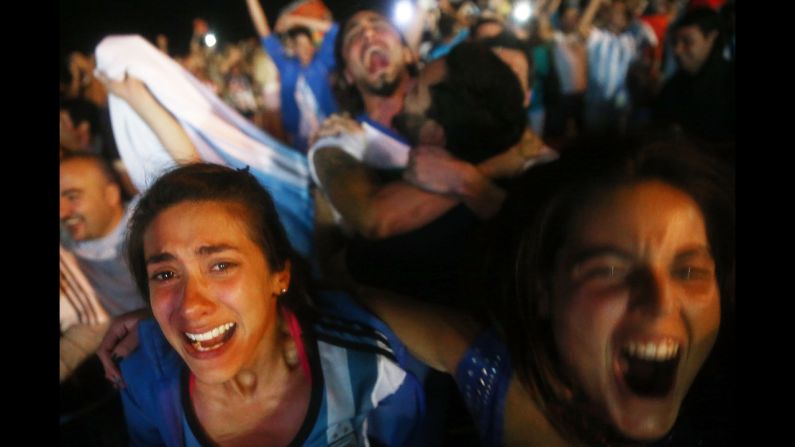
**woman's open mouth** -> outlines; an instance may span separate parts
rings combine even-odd
[[[218,349],[226,343],[231,338],[235,331],[236,327],[235,323],[229,322],[202,333],[196,333],[184,332],[187,342],[195,349],[199,352],[206,352]]]
[[[640,397],[651,398],[665,397],[672,389],[675,381],[677,368],[680,357],[679,342],[669,339],[659,342],[629,342],[622,348],[619,359],[620,371],[624,382],[629,390]]]

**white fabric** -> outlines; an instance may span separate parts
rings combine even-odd
[[[294,98],[299,111],[299,134],[307,141],[318,128],[320,123],[326,118],[322,112],[312,91],[303,75],[299,75],[296,85],[294,94]]]
[[[187,133],[202,160],[235,168],[249,167],[252,174],[270,192],[291,243],[298,253],[309,259],[313,250],[314,206],[308,189],[310,177],[305,155],[293,150],[264,132],[219,98],[200,81],[178,64],[138,35],[107,36],[96,48],[97,71],[112,79],[121,80],[127,74],[144,82],[153,95],[166,110],[172,114]],[[174,165],[175,161],[162,145],[154,133],[125,101],[110,94],[108,101],[114,135],[122,159],[136,188],[142,192],[163,172]]]
[[[398,169],[406,166],[409,158],[410,146],[398,140],[366,122],[361,122],[362,131],[352,132],[343,132],[336,135],[320,138],[312,145],[308,152],[309,168],[313,182],[321,187],[314,165],[314,155],[320,148],[337,147],[370,167],[380,169]]]
[[[314,157],[319,149],[334,147],[339,148],[370,167],[381,169],[395,169],[405,167],[408,161],[410,146],[398,140],[366,122],[361,123],[363,131],[353,132],[346,132],[318,139],[310,148],[307,154],[309,169],[312,180],[325,195],[325,187],[321,184],[315,168]],[[327,200],[332,213],[333,221],[342,226],[344,222],[342,215],[334,206],[331,200]]]
[[[376,383],[371,393],[371,402],[373,407],[377,407],[379,403],[398,389],[404,381],[406,377],[406,371],[396,364],[383,356],[378,356],[378,373]]]
[[[566,34],[557,30],[554,34],[553,56],[560,84],[561,93],[567,95],[581,93],[585,91],[587,84],[587,60],[585,46],[580,37],[577,33],[572,33]]]
[[[185,128],[203,160],[222,164],[227,155],[246,165],[255,166],[295,186],[305,186],[308,181],[308,171],[302,159],[259,129],[218,98],[215,94],[178,64],[138,35],[108,36],[96,47],[97,72],[116,80],[122,80],[126,74],[142,80],[160,103],[177,118],[178,122]],[[173,165],[174,161],[151,130],[123,100],[110,95],[109,104],[113,129],[119,151],[137,188],[142,191],[165,169]]]
[[[356,408],[353,398],[354,394],[351,385],[350,373],[348,367],[347,350],[318,340],[318,347],[325,384],[327,404],[327,424],[330,428],[327,434],[330,446],[337,438],[353,433],[353,426],[339,427],[339,423],[347,420],[354,416]]]
[[[124,240],[126,230],[134,209],[141,195],[136,195],[125,206],[123,215],[112,231],[104,236],[98,238],[80,241],[75,241],[70,238],[64,237],[62,240],[67,249],[71,250],[78,258],[94,261],[105,261],[123,258]]]
[[[522,170],[525,171],[530,168],[534,166],[539,165],[556,160],[559,156],[558,152],[546,145],[543,145],[539,151],[537,155],[525,161]]]
[[[389,169],[402,168],[406,166],[408,162],[410,149],[409,145],[392,137],[366,122],[362,122],[362,127],[365,134],[366,150],[362,160],[367,164],[374,167],[382,169]]]
[[[587,40],[588,62],[589,77],[588,82],[588,93],[594,99],[611,101],[620,107],[626,105],[627,98],[626,79],[630,64],[639,56],[642,46],[646,44],[656,47],[657,41],[652,31],[650,35],[642,26],[632,26],[627,30],[619,35],[597,28],[592,29]]]
[[[336,135],[321,137],[310,148],[308,152],[309,168],[312,180],[317,185],[323,187],[315,169],[314,157],[318,150],[329,148],[338,148],[347,153],[359,161],[363,160],[365,149],[366,151],[366,142],[364,134],[360,132],[344,132]]]

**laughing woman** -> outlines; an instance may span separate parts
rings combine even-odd
[[[163,175],[142,197],[133,216],[128,237],[129,262],[139,288],[149,300],[155,321],[142,321],[138,327],[140,347],[120,364],[126,386],[122,395],[132,445],[205,446],[367,445],[368,439],[384,445],[410,444],[423,407],[421,391],[413,377],[402,369],[404,350],[396,349],[396,339],[382,323],[340,293],[311,293],[268,194],[250,173],[208,164],[193,164]]]
[[[634,445],[660,440],[676,445],[704,445],[702,441],[715,442],[726,425],[709,432],[671,432],[689,390],[712,353],[710,382],[730,374],[731,363],[718,363],[713,349],[721,326],[722,340],[732,340],[732,326],[734,257],[734,213],[730,179],[716,163],[666,143],[639,149],[598,151],[598,147],[567,153],[559,160],[527,174],[495,223],[500,239],[492,244],[491,272],[500,272],[484,280],[480,301],[488,321],[480,321],[376,291],[367,291],[365,304],[382,317],[416,356],[435,368],[454,375],[465,401],[479,426],[484,445]],[[711,416],[727,409],[714,404],[706,413]],[[692,420],[679,425],[695,427]]]

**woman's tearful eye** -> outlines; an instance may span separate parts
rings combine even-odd
[[[220,273],[226,272],[231,269],[235,267],[237,264],[230,262],[218,262],[214,264],[213,264],[211,268],[211,271],[216,272],[222,272]]]
[[[155,273],[150,276],[150,281],[159,282],[164,282],[174,278],[176,274],[172,271],[161,271]]]
[[[619,259],[601,259],[599,260],[589,260],[576,264],[573,269],[572,274],[574,281],[582,283],[591,281],[608,282],[613,282],[622,281],[629,274],[630,266],[627,262]]]

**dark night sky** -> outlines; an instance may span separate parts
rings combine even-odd
[[[257,35],[250,21],[244,0],[198,0],[186,1],[164,0],[60,0],[60,46],[62,55],[78,49],[89,54],[104,35],[116,33],[138,33],[151,40],[159,33],[165,33],[169,38],[172,48],[186,47],[192,30],[192,18],[201,17],[206,20],[219,39],[220,44],[226,41],[234,41]],[[272,23],[279,10],[290,2],[288,0],[260,0]],[[340,17],[348,11],[354,2],[349,0],[325,0],[335,17]]]

